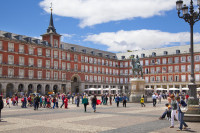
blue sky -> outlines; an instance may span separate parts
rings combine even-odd
[[[50,3],[53,3],[54,24],[58,33],[63,35],[63,41],[69,43],[76,44],[108,51],[119,52],[128,50],[143,49],[141,48],[147,49],[172,46],[177,45],[189,44],[189,24],[178,18],[176,9],[175,8],[175,4],[176,0],[157,0],[156,2],[152,0],[134,0],[61,0],[5,0],[1,1],[0,16],[0,30],[16,33],[33,37],[38,37],[42,34],[45,33],[49,23],[50,13]],[[200,22],[196,23],[194,29],[195,35],[195,43],[200,43]]]

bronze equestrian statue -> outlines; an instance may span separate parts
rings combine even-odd
[[[132,69],[133,73],[133,77],[137,76],[137,78],[142,77],[143,79],[142,65],[141,67],[140,61],[138,56],[137,54],[136,59],[134,55],[132,55],[131,58]]]

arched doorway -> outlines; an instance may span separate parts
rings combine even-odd
[[[18,88],[18,92],[23,92],[24,89],[24,85],[23,84],[19,84]]]
[[[50,92],[50,87],[51,86],[47,85],[45,87],[45,95],[49,94],[47,93]]]
[[[71,84],[71,93],[80,93],[80,79],[79,75],[74,75],[73,77],[72,75]]]
[[[62,84],[62,93],[65,93],[66,95],[66,85],[64,84]]]
[[[33,86],[34,85],[30,84],[28,86],[28,95],[29,97],[30,93],[33,93]]]
[[[58,92],[58,85],[54,85],[53,87],[53,91],[56,95]]]
[[[10,83],[8,85],[7,83],[6,92],[6,97],[12,97],[14,94],[14,85]]]
[[[43,87],[39,84],[38,86],[37,84],[37,93],[41,94],[42,88]]]

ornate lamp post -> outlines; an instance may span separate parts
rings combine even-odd
[[[189,85],[189,94],[191,98],[192,96],[195,100],[197,98],[196,89],[195,79],[194,74],[194,53],[193,49],[194,51],[193,44],[193,27],[196,22],[200,20],[200,12],[199,12],[195,12],[194,9],[193,0],[191,0],[189,9],[189,13],[188,10],[188,6],[184,5],[186,4],[183,5],[183,1],[182,0],[178,0],[176,3],[176,7],[178,11],[178,17],[184,19],[185,21],[185,22],[189,23],[190,27],[190,46],[191,62],[191,78],[190,82],[191,82]],[[200,11],[200,0],[197,0],[197,4],[199,7],[199,11]],[[182,16],[181,13],[181,9],[182,11]]]

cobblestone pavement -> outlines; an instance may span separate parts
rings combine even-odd
[[[164,105],[165,101],[161,104],[157,104],[157,107],[152,107],[151,103],[146,104],[146,107],[141,107],[140,104],[131,103],[127,103],[127,107],[123,108],[121,103],[119,108],[117,108],[115,102],[112,106],[108,105],[97,105],[97,113],[94,113],[90,104],[85,114],[83,105],[80,105],[80,107],[77,107],[73,104],[69,103],[69,109],[51,109],[41,108],[40,107],[38,111],[34,111],[33,108],[29,107],[25,109],[20,108],[20,106],[11,106],[11,108],[6,107],[2,110],[2,114],[3,122],[0,122],[0,133],[30,133],[34,132],[41,133],[59,133],[63,132],[70,133],[93,133],[97,132],[104,133],[157,133],[169,133],[177,132],[178,127],[178,123],[175,121],[175,128],[171,129],[169,127],[171,123],[167,120],[158,120],[159,117],[163,112],[165,108]],[[200,132],[200,123],[188,123],[189,128],[183,132]]]

